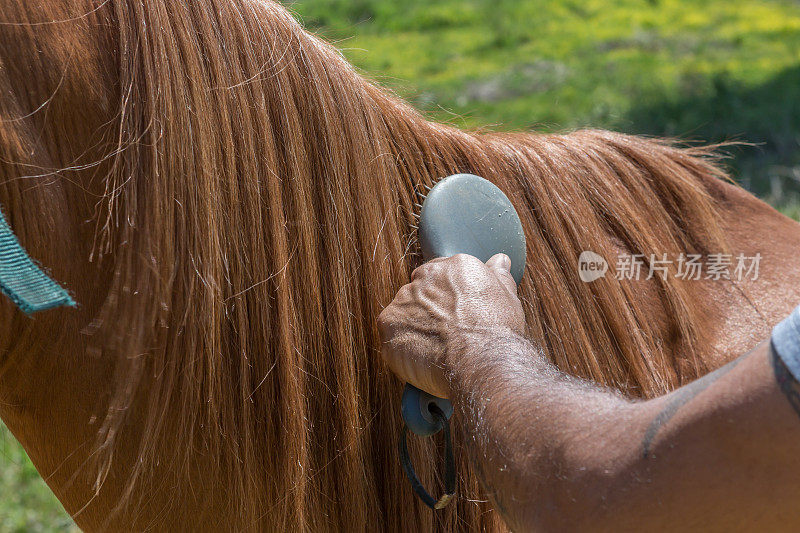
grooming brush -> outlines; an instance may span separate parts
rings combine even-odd
[[[484,178],[470,174],[455,174],[442,179],[430,190],[422,203],[419,218],[418,235],[424,262],[440,257],[448,257],[461,253],[471,255],[485,262],[495,254],[504,253],[511,259],[511,274],[518,285],[521,281],[525,266],[526,252],[525,235],[518,215],[510,201],[499,188]],[[431,509],[442,509],[452,500],[455,490],[455,472],[449,423],[454,408],[449,401],[429,394],[407,383],[402,398],[401,412],[405,425],[400,441],[401,462],[414,490]],[[445,494],[436,500],[423,488],[413,469],[406,447],[406,429],[421,437],[431,436],[444,429],[446,442],[445,475]]]

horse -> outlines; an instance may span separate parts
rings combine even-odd
[[[520,290],[531,337],[560,369],[641,398],[652,397],[691,381],[755,346],[800,299],[800,275],[793,252],[800,247],[800,226],[728,180],[715,148],[599,130],[578,130],[561,134],[474,132],[431,121],[357,72],[332,45],[306,31],[282,5],[266,0],[0,0],[0,205],[21,243],[72,294],[79,305],[26,316],[5,299],[0,305],[0,415],[77,525],[86,530],[505,530],[458,445],[459,498],[448,509],[433,513],[416,500],[402,472],[396,446],[402,427],[398,406],[402,386],[380,362],[376,317],[422,260],[415,239],[415,207],[423,190],[448,174],[476,173],[498,185],[512,201],[526,230],[528,264]],[[660,275],[638,279],[607,275],[587,284],[577,275],[578,258],[587,249],[600,255],[761,254],[758,279],[688,279]],[[416,439],[409,447],[425,486],[439,483],[436,439]]]

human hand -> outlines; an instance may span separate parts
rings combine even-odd
[[[505,254],[497,254],[484,263],[472,256],[460,254],[449,258],[438,258],[422,265],[413,272],[411,282],[400,289],[395,298],[379,315],[378,324],[382,341],[382,356],[392,370],[403,380],[438,397],[446,398],[450,395],[447,375],[450,368],[463,363],[462,359],[470,344],[485,342],[502,332],[524,336],[525,320],[515,281],[510,273],[510,260]]]

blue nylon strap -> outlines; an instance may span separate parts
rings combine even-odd
[[[798,381],[800,381],[800,307],[797,307],[790,316],[785,319],[773,329],[771,342],[774,350],[781,359],[787,368]]]
[[[7,222],[0,208],[0,290],[6,295],[26,314],[30,314],[60,306],[75,306],[75,303],[66,290],[41,270],[20,244]]]

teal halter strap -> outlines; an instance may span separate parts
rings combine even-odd
[[[29,314],[61,306],[75,306],[75,303],[66,290],[41,270],[20,244],[7,222],[0,208],[0,290],[12,300],[24,313]]]

